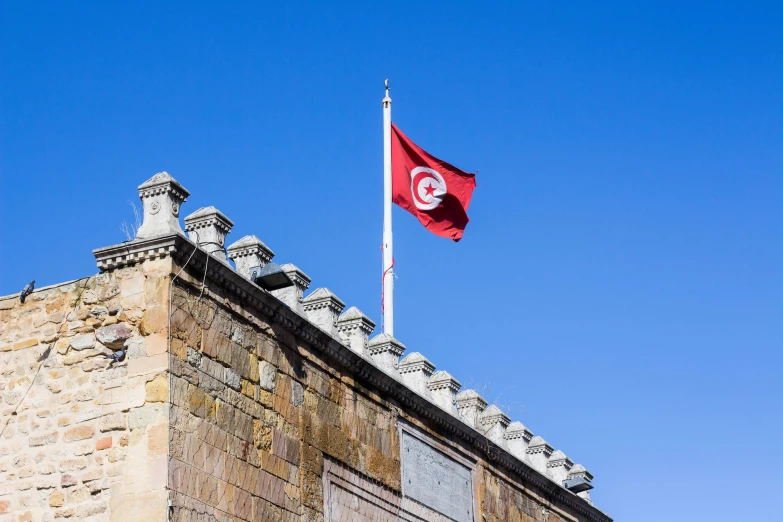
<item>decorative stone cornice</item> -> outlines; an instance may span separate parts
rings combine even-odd
[[[506,431],[506,435],[505,436],[506,440],[513,440],[522,439],[527,442],[529,442],[533,436],[533,433],[520,422],[519,421],[515,421],[510,423]]]
[[[544,454],[547,458],[553,453],[553,449],[543,438],[539,436],[534,436],[531,440],[528,445],[527,453],[532,455],[535,454]]]
[[[280,266],[292,280],[295,284],[301,287],[306,290],[309,286],[311,282],[311,278],[295,265],[290,263],[287,263]]]
[[[574,463],[560,450],[555,450],[552,454],[549,459],[547,465],[548,468],[553,468],[563,466],[570,470]]]
[[[337,318],[337,330],[340,335],[348,344],[351,349],[360,354],[364,354],[367,349],[369,336],[375,328],[375,323],[354,305]]]
[[[432,391],[449,390],[454,396],[458,393],[461,387],[461,383],[449,373],[444,370],[439,370],[432,375],[428,383],[428,388]]]
[[[510,424],[510,419],[500,408],[493,404],[486,408],[480,415],[480,422],[483,427],[491,427],[499,424],[505,429]]]
[[[149,239],[137,239],[132,241],[93,250],[99,270],[105,271],[139,263],[149,260],[170,256],[177,252],[178,244],[177,238],[184,240],[184,237],[174,233],[169,235],[156,237]]]
[[[569,472],[569,477],[583,477],[590,481],[593,479],[593,475],[588,471],[580,464],[575,464]]]
[[[160,172],[142,184],[138,188],[139,194],[143,207],[143,223],[136,232],[136,239],[148,239],[173,233],[184,234],[179,222],[179,213],[181,205],[185,202],[190,193],[167,172]]]
[[[430,396],[429,390],[427,386],[429,380],[433,373],[435,367],[428,359],[418,352],[412,352],[398,362],[398,370],[404,383],[419,393],[426,396]]]
[[[188,261],[188,269],[203,276],[204,271],[211,282],[219,285],[231,301],[247,310],[249,318],[257,317],[265,322],[277,323],[310,346],[334,364],[347,370],[364,385],[374,388],[399,404],[410,414],[432,422],[448,437],[463,441],[478,453],[489,452],[497,464],[538,489],[554,502],[562,503],[592,522],[613,522],[610,517],[591,504],[589,498],[581,498],[587,493],[574,494],[503,447],[487,441],[480,432],[444,407],[437,407],[428,399],[413,391],[395,376],[381,370],[378,363],[353,351],[340,339],[329,335],[275,297],[240,275],[225,263],[206,263],[207,254],[182,235],[172,234],[152,240],[139,240],[93,250],[101,271],[114,269],[152,259],[170,256],[182,266]],[[457,391],[460,384],[444,370],[433,373],[428,386],[431,391],[441,389]],[[576,464],[570,474],[583,468]],[[181,278],[176,284],[186,285]]]
[[[221,212],[213,206],[208,207],[202,207],[185,218],[185,228],[191,240],[195,242],[204,250],[224,261],[227,260],[225,252],[225,238],[235,224]]]
[[[399,363],[399,371],[402,375],[410,373],[422,372],[426,373],[428,378],[432,375],[435,367],[428,359],[418,352],[412,352],[401,360]]]
[[[380,333],[368,342],[368,353],[375,362],[388,373],[398,375],[398,365],[399,357],[405,352],[405,346],[393,337],[385,333]]]
[[[251,268],[258,266],[263,266],[270,262],[274,256],[274,252],[263,243],[259,238],[254,235],[247,235],[230,245],[227,249],[228,257],[233,260],[236,266],[236,270],[245,277],[249,277]]]

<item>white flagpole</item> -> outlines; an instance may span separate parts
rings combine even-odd
[[[394,277],[393,270],[392,210],[391,126],[391,99],[389,95],[389,83],[388,78],[385,82],[386,95],[383,100],[384,150],[384,211],[383,234],[383,327],[384,333],[393,337],[394,333],[393,296]]]

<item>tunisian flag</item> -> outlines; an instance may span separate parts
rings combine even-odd
[[[467,173],[429,154],[414,143],[392,123],[391,128],[392,201],[415,216],[430,231],[439,236],[459,241],[469,220],[467,213],[473,190],[476,186],[475,175]]]

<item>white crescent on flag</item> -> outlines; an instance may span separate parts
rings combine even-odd
[[[416,207],[421,210],[431,210],[437,207],[441,204],[443,198],[447,193],[447,186],[443,177],[436,170],[423,166],[415,167],[411,172],[411,192],[413,197],[413,201]]]

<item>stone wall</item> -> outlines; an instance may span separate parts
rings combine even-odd
[[[206,290],[199,299],[198,280],[182,273],[181,285],[174,288],[172,323],[172,446],[171,483],[174,496],[174,520],[193,520],[198,513],[217,520],[275,520],[290,521],[323,520],[323,488],[322,479],[324,455],[331,456],[387,486],[399,489],[400,470],[392,411],[382,405],[378,396],[360,390],[308,347],[278,325],[266,323],[247,311],[227,306],[219,288]]]
[[[166,459],[168,442],[167,279],[161,275],[170,273],[170,260],[151,262],[36,291],[22,305],[18,295],[0,300],[0,495],[0,521],[80,519],[85,520],[164,520],[166,507]],[[125,358],[117,363],[105,356],[125,349]]]
[[[294,333],[295,329],[237,296],[201,273],[206,264],[194,261],[179,276],[173,288],[171,362],[172,374],[171,457],[170,476],[173,504],[173,520],[253,520],[319,522],[326,520],[448,520],[425,506],[405,498],[401,481],[400,424],[422,432],[444,451],[458,454],[474,466],[476,521],[552,522],[589,520],[529,483],[495,462],[488,438],[474,446],[449,434],[363,380],[361,373],[324,353]]]

